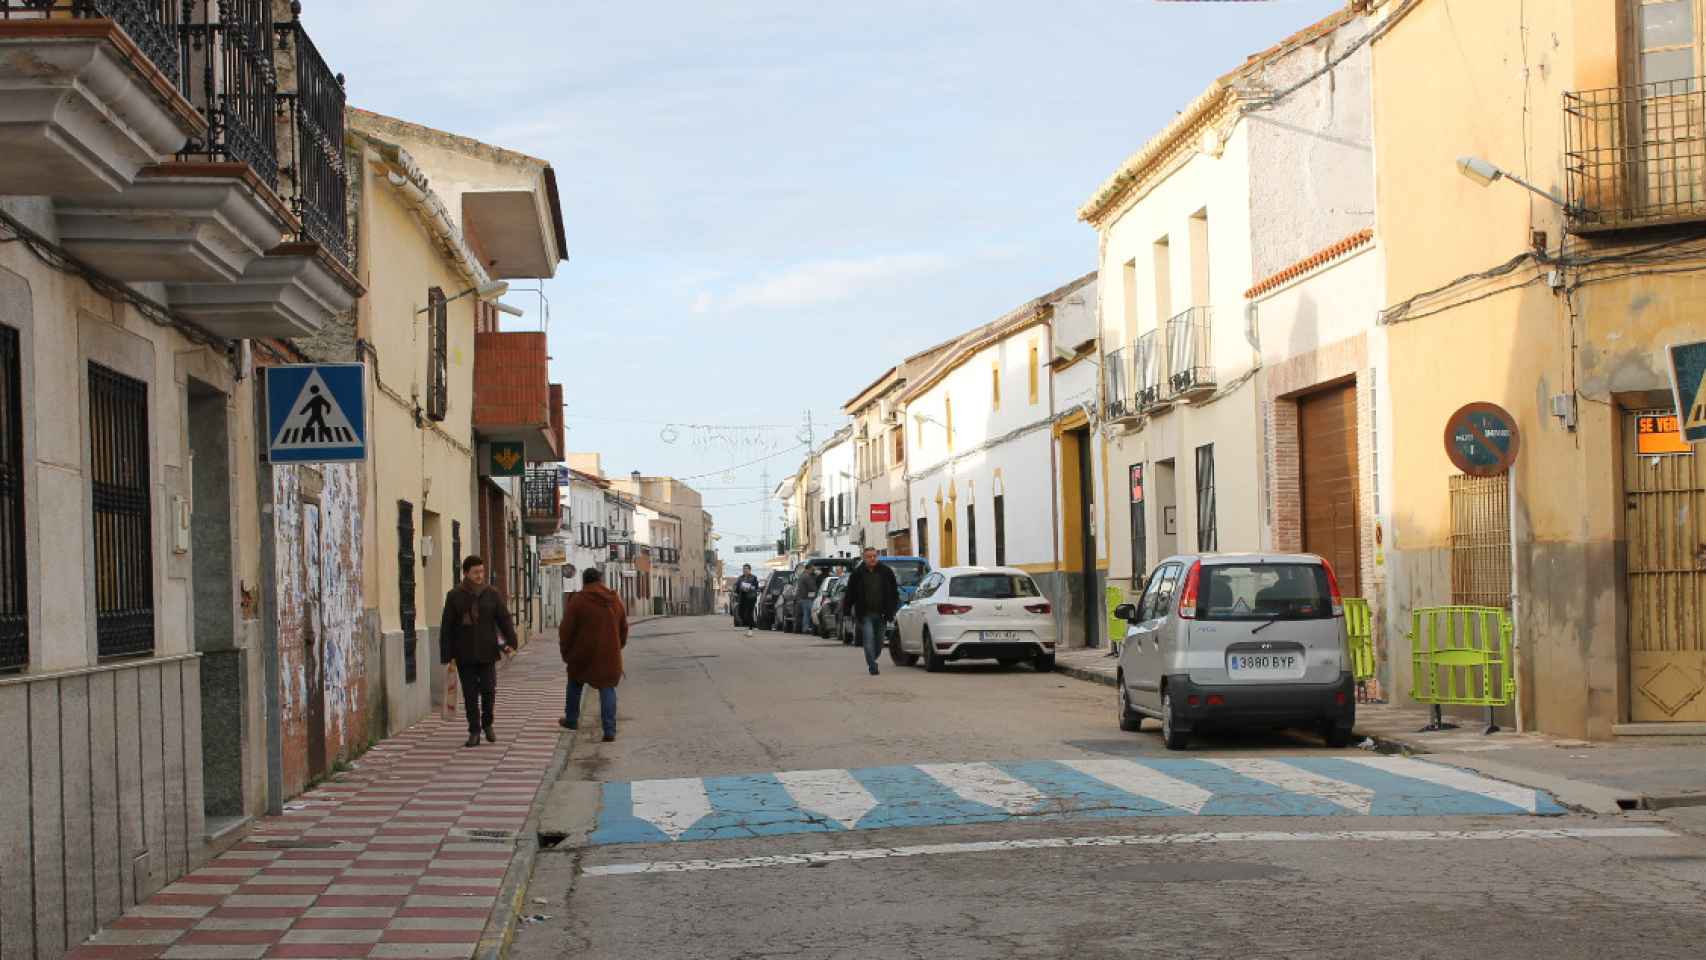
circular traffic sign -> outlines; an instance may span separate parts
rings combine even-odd
[[[1473,476],[1495,476],[1506,472],[1515,463],[1520,447],[1520,434],[1514,417],[1502,408],[1492,403],[1478,402],[1464,405],[1448,418],[1444,434],[1446,452],[1452,463],[1464,473]]]

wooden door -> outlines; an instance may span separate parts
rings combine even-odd
[[[1628,413],[1624,425],[1624,484],[1628,551],[1628,592],[1631,720],[1638,722],[1706,722],[1706,579],[1706,461],[1696,452],[1643,457],[1636,454],[1635,413]]]
[[[1299,402],[1300,475],[1304,550],[1327,559],[1338,578],[1342,592],[1347,596],[1362,596],[1360,581],[1360,539],[1357,443],[1356,392],[1354,383],[1302,398]]]

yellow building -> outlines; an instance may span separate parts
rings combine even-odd
[[[1698,151],[1706,72],[1703,0],[1557,0],[1535,4],[1384,0],[1369,5],[1379,25],[1373,48],[1377,221],[1387,267],[1386,306],[1381,314],[1391,354],[1392,450],[1381,457],[1395,484],[1383,552],[1393,612],[1387,627],[1398,696],[1409,690],[1405,610],[1458,600],[1510,607],[1515,614],[1522,723],[1549,732],[1602,739],[1620,732],[1679,732],[1678,721],[1706,721],[1706,470],[1697,447],[1639,449],[1638,418],[1647,411],[1672,412],[1665,345],[1706,336],[1699,308],[1706,291],[1706,166]],[[1452,412],[1475,400],[1497,404],[1513,416],[1521,434],[1516,466],[1501,478],[1466,479],[1448,458],[1443,437]]]

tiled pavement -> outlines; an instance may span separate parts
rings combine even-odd
[[[521,831],[559,741],[563,678],[554,643],[534,643],[500,671],[496,726],[499,742],[465,749],[465,720],[460,710],[448,721],[437,713],[376,746],[358,760],[355,768],[289,802],[285,814],[260,821],[242,842],[144,901],[68,955],[73,960],[260,960],[264,958],[423,960],[463,960],[472,956],[496,901],[513,852],[512,843],[471,840],[467,831]]]

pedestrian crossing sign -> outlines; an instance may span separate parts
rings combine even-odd
[[[358,363],[280,365],[266,368],[266,387],[269,461],[277,463],[306,463],[364,461],[367,457],[366,439],[365,364]]]
[[[1706,442],[1706,340],[1668,346],[1668,355],[1674,395],[1683,441],[1689,443]]]

